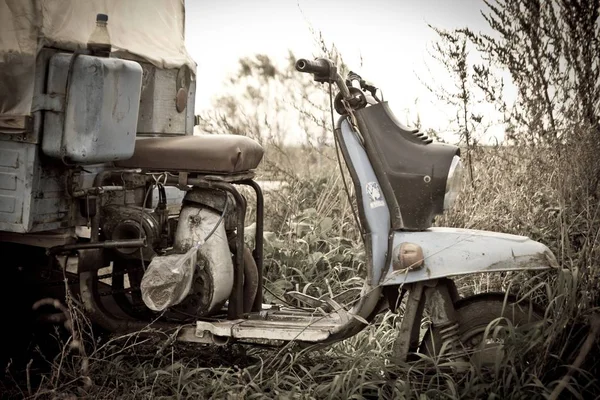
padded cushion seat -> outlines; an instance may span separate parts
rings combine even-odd
[[[228,135],[210,135],[167,137],[137,138],[134,153],[130,159],[115,162],[115,166],[129,168],[139,168],[150,171],[177,171],[221,173],[219,174],[236,173],[252,170],[258,166],[263,156],[264,151],[261,145],[252,139],[244,136],[227,134]]]

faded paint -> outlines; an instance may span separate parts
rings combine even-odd
[[[34,171],[39,171],[37,163],[36,145],[2,140],[0,144],[0,172],[3,178],[0,182],[0,231],[24,233],[31,230],[32,199],[32,187],[34,183]]]
[[[393,266],[388,266],[387,274],[380,284],[385,285],[395,285],[445,277],[474,273],[557,268],[558,264],[555,257],[549,249],[541,243],[532,240],[524,236],[519,236],[494,232],[451,228],[431,228],[426,231],[420,232],[395,232],[394,237],[394,245],[396,246],[403,242],[408,241],[418,244],[423,248],[425,261],[425,268],[406,272],[394,271]]]
[[[134,152],[142,75],[142,68],[137,62],[112,58],[99,58],[80,54],[73,62],[65,112],[46,112],[44,118],[44,134],[42,140],[42,150],[47,156],[86,164],[113,161],[130,158]],[[59,53],[51,57],[48,69],[48,92],[58,94],[64,94],[69,69],[73,54]]]

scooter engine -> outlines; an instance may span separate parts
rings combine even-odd
[[[146,238],[146,246],[141,250],[133,248],[115,248],[116,255],[125,258],[135,258],[149,261],[156,255],[156,251],[161,247],[166,247],[168,244],[168,235],[165,231],[165,216],[155,210],[130,205],[126,206],[118,205],[108,205],[103,210],[102,232],[106,239],[115,241],[142,238]]]
[[[155,311],[167,311],[166,317],[182,320],[215,314],[219,311],[230,296],[233,285],[234,268],[226,230],[224,213],[207,206],[187,200],[182,207],[174,237],[173,247],[166,255],[155,256],[145,272],[141,286],[142,298],[147,307]]]

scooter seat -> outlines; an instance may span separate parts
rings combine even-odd
[[[226,174],[236,173],[253,170],[259,165],[264,153],[262,146],[252,139],[244,136],[229,134],[222,135],[209,135],[166,137],[137,138],[133,157],[115,162],[116,167],[137,168],[148,171],[177,171]]]

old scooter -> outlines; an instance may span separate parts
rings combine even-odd
[[[366,274],[361,292],[342,293],[335,297],[313,298],[297,292],[287,293],[305,307],[263,304],[263,226],[264,204],[260,185],[253,179],[264,149],[250,138],[236,135],[192,135],[195,71],[184,53],[180,58],[154,57],[155,48],[121,38],[119,50],[107,54],[82,51],[89,31],[66,45],[56,39],[52,45],[8,48],[16,62],[2,69],[24,96],[1,102],[0,134],[1,174],[0,185],[0,245],[18,261],[5,261],[9,286],[20,281],[29,307],[41,298],[64,298],[66,291],[78,298],[92,322],[117,334],[146,329],[173,332],[180,341],[212,344],[272,342],[277,343],[331,344],[359,333],[384,309],[397,310],[405,296],[405,304],[395,349],[399,360],[418,350],[431,355],[456,353],[476,346],[499,345],[479,340],[490,322],[503,316],[519,327],[540,320],[540,312],[496,293],[460,299],[451,277],[475,273],[557,268],[556,258],[545,245],[521,236],[473,230],[431,227],[434,217],[451,207],[458,193],[462,167],[458,147],[434,142],[423,133],[404,127],[394,116],[387,103],[378,99],[374,89],[354,73],[345,80],[330,59],[297,60],[296,70],[314,75],[315,81],[337,86],[335,109],[341,115],[333,133],[352,178],[358,204],[357,217],[366,252]],[[256,234],[252,250],[243,242],[248,202],[238,189],[241,184],[250,187],[256,196]],[[31,25],[25,39],[53,38],[52,25]],[[163,40],[161,29],[168,35],[173,26],[153,26],[148,39]],[[419,328],[426,307],[432,322],[423,339]],[[42,320],[57,321],[52,309],[35,308]],[[174,21],[181,21],[183,9],[169,9]],[[116,24],[126,33],[130,21],[125,18]],[[46,20],[61,13],[48,7]],[[89,10],[81,8],[81,19],[89,16]],[[18,65],[32,66],[29,75]],[[168,22],[163,10],[153,10]],[[108,17],[102,14],[97,21],[105,23]],[[35,53],[18,53],[28,48]]]

